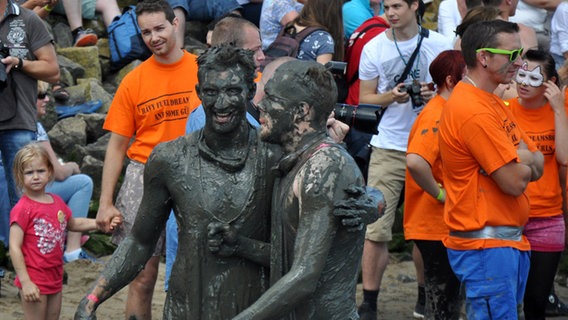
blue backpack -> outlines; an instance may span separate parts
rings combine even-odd
[[[108,27],[111,69],[114,70],[118,70],[132,61],[137,59],[144,60],[151,56],[151,52],[144,43],[137,21],[134,4],[124,8],[122,15],[116,17]]]

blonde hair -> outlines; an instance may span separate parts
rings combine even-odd
[[[47,92],[47,91],[49,88],[49,83],[48,83],[44,81],[38,80],[37,82],[38,92]]]
[[[38,159],[43,161],[47,166],[50,174],[49,181],[52,181],[54,178],[54,174],[53,176],[54,169],[53,165],[50,160],[49,155],[46,150],[37,143],[33,142],[28,144],[23,147],[16,153],[13,166],[13,170],[14,178],[16,185],[20,188],[24,188],[24,170],[26,166],[31,162]]]

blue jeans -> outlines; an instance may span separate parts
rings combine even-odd
[[[448,249],[448,259],[455,274],[465,287],[466,295],[466,311],[468,320],[482,320],[491,319],[514,320],[518,319],[518,311],[522,303],[530,265],[530,252],[506,247],[477,250],[467,250],[463,251]]]
[[[19,149],[36,139],[36,134],[34,131],[24,130],[6,130],[4,131],[0,131],[0,151],[2,155],[2,159],[5,169],[5,176],[8,186],[8,191],[10,199],[10,204],[12,208],[19,200],[20,195],[17,191],[12,169],[15,156]]]
[[[76,174],[69,177],[62,181],[54,181],[48,184],[46,188],[46,192],[53,193],[61,197],[71,210],[74,218],[83,218],[87,217],[93,190],[93,181],[88,175],[82,174]]]
[[[173,264],[176,258],[178,245],[178,232],[177,223],[173,212],[171,212],[166,224],[166,250],[165,248],[166,256],[165,283],[164,282],[165,291],[168,291],[169,281]]]
[[[167,0],[173,9],[178,8],[182,8],[186,14],[186,20],[211,21],[219,18],[233,11],[241,8],[237,1],[233,0]]]

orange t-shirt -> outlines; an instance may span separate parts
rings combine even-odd
[[[559,168],[556,159],[555,127],[554,112],[549,103],[537,109],[529,109],[522,107],[519,103],[517,97],[507,101],[513,114],[522,130],[524,130],[544,156],[544,168],[542,177],[538,180],[529,183],[526,192],[530,200],[530,217],[545,217],[556,216],[562,214],[562,190],[560,185]]]
[[[106,118],[103,128],[117,134],[128,137],[135,137],[127,151],[128,158],[142,163],[146,162],[152,150],[158,143],[172,140],[181,136],[185,133],[185,125],[189,114],[201,103],[195,88],[197,82],[197,56],[184,51],[184,56],[178,62],[171,64],[159,64],[153,56],[149,58],[139,66],[130,72],[123,80],[116,93]]]
[[[524,141],[532,153],[538,149],[520,128],[510,110],[501,98],[460,81],[454,89],[443,110],[440,121],[440,152],[443,162],[442,170],[447,193],[444,211],[444,220],[451,231],[474,231],[489,226],[524,226],[528,219],[530,208],[527,194],[523,194],[517,197],[505,194],[490,176],[496,170],[513,161],[518,162],[517,151],[520,140]],[[524,235],[521,241],[516,241],[493,239],[466,239],[449,236],[443,240],[445,247],[457,250],[473,250],[498,247],[512,247],[521,250],[529,250],[530,246]]]
[[[406,172],[405,189],[404,218],[403,218],[405,239],[409,240],[413,239],[439,241],[448,235],[449,231],[443,220],[443,214],[444,204],[434,198],[422,189],[412,177],[407,168]],[[430,164],[434,179],[439,183],[443,184],[442,169],[441,159],[439,153],[439,137],[438,132],[440,116],[446,101],[443,97],[437,95],[426,105],[417,118],[410,132],[408,145],[407,154],[417,154]]]

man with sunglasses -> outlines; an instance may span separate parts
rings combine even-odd
[[[520,56],[522,51],[518,25],[501,20],[478,22],[468,28],[462,38],[461,47],[468,70],[462,81],[456,85],[442,113],[440,123],[440,149],[445,180],[446,197],[444,219],[451,232],[443,241],[448,250],[448,257],[453,270],[466,289],[466,310],[468,319],[516,319],[522,303],[529,267],[529,243],[522,233],[523,227],[528,220],[529,208],[528,198],[524,193],[528,183],[541,178],[543,167],[543,156],[529,138],[518,126],[512,114],[501,98],[492,93],[499,84],[509,83],[522,63]]]

